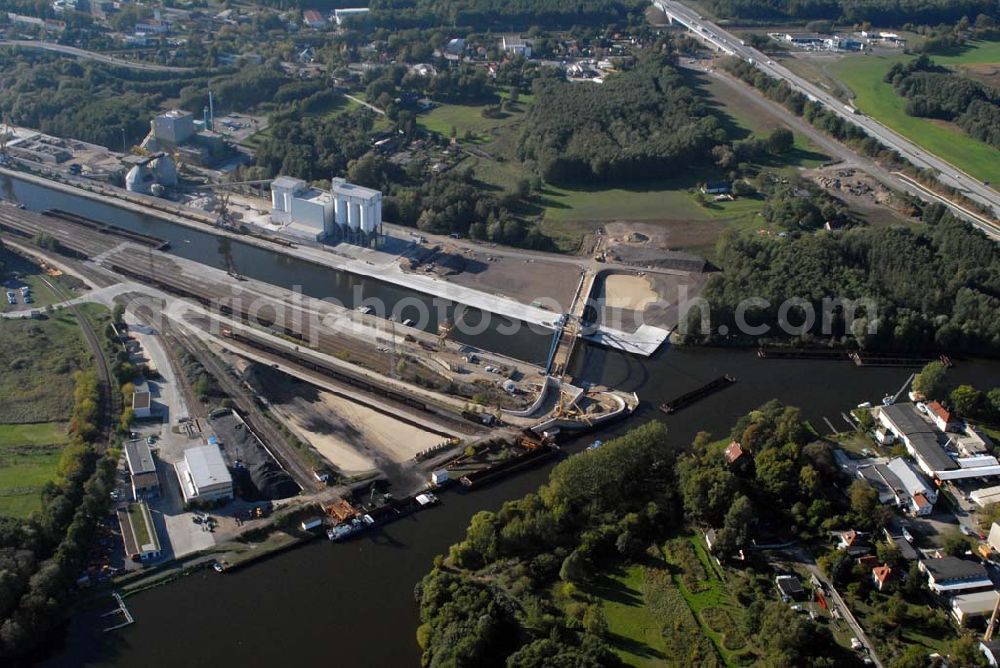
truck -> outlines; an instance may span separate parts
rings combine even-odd
[[[859,113],[858,109],[853,106],[849,104],[845,104],[844,106],[846,110],[850,113],[854,114],[858,114]]]

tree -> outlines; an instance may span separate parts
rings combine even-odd
[[[947,391],[947,369],[943,363],[939,361],[933,361],[924,366],[922,370],[914,377],[913,386],[914,391],[921,394],[928,400],[945,398]]]
[[[782,127],[778,127],[773,130],[768,137],[767,142],[768,151],[774,154],[783,154],[791,150],[794,144],[794,135],[789,129]]]
[[[585,556],[578,550],[574,550],[564,559],[559,572],[559,577],[564,581],[578,584],[584,582],[588,579],[590,572],[590,567]]]
[[[723,554],[732,553],[747,543],[749,539],[749,526],[754,517],[753,507],[750,501],[746,496],[740,495],[735,500],[726,515],[722,529],[717,533],[716,550]]]
[[[979,415],[982,411],[986,404],[986,399],[983,393],[968,384],[962,384],[955,388],[951,393],[949,397],[951,408],[963,417],[973,417]]]
[[[961,557],[971,548],[970,540],[964,535],[955,531],[946,536],[942,544],[942,551],[950,556]]]
[[[986,659],[985,655],[980,651],[978,640],[969,635],[965,635],[955,640],[949,645],[948,656],[953,665],[965,668],[986,667],[990,665]]]

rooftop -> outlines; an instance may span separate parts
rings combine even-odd
[[[939,418],[946,422],[950,422],[952,417],[949,411],[942,406],[938,401],[932,401],[927,404],[928,410]]]
[[[931,425],[923,419],[913,403],[900,403],[888,406],[884,406],[880,408],[883,415],[897,426],[902,433],[909,435],[919,433],[934,433]]]
[[[952,459],[940,445],[936,436],[931,432],[909,433],[907,438],[918,456],[926,462],[929,467],[935,471],[945,471],[958,469],[959,465]]]
[[[130,474],[135,475],[145,473],[156,472],[155,462],[149,447],[144,441],[138,440],[136,441],[130,441],[125,443],[125,452]]]
[[[985,568],[978,562],[952,557],[945,557],[937,559],[928,559],[921,562],[922,566],[937,582],[957,580],[989,579]]]
[[[137,391],[133,392],[132,409],[146,409],[150,408],[151,402],[151,394],[147,391]]]
[[[208,445],[187,449],[184,454],[184,459],[191,477],[198,490],[222,483],[231,483],[232,479],[219,448],[213,445]]]

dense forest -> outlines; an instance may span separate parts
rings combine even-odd
[[[167,100],[176,100],[179,107],[198,113],[208,101],[208,89],[214,92],[217,109],[244,111],[261,103],[280,104],[285,89],[301,86],[278,70],[263,66],[243,68],[236,72],[214,75],[199,70],[183,74],[138,71],[97,62],[66,59],[43,53],[0,50],[0,110],[12,123],[37,129],[44,133],[87,141],[121,151],[123,127],[129,146],[138,143],[148,133],[150,120]]]
[[[892,85],[897,93],[907,99],[906,111],[908,115],[953,121],[970,136],[1000,149],[1000,92],[935,64],[928,56],[922,55],[907,64],[897,63],[886,73],[884,80]]]
[[[478,30],[519,30],[534,26],[550,29],[584,25],[605,25],[609,23],[628,21],[630,14],[640,18],[648,3],[641,0],[371,0],[371,20],[381,27],[392,29],[444,26],[463,26]]]
[[[978,15],[997,16],[1000,12],[1000,3],[996,0],[707,0],[705,4],[715,14],[726,17],[761,20],[788,19],[805,20],[829,19],[852,23],[869,22],[884,26],[912,23],[934,25],[942,23],[954,23],[964,16],[973,17]]]
[[[535,101],[526,117],[519,147],[519,158],[536,161],[545,180],[555,182],[595,180],[604,183],[662,178],[686,168],[690,164],[707,158],[712,147],[726,138],[720,124],[672,65],[668,56],[656,55],[643,58],[634,69],[610,77],[600,86],[578,84],[543,78],[534,82]]]
[[[792,231],[787,237],[727,236],[720,243],[720,263],[724,271],[710,280],[704,295],[711,307],[712,330],[723,324],[729,329],[729,337],[702,333],[698,310],[692,313],[688,336],[691,341],[737,341],[749,344],[760,339],[740,332],[735,316],[741,302],[753,298],[765,298],[770,305],[750,307],[745,316],[748,323],[770,327],[763,339],[799,338],[804,341],[837,339],[874,349],[917,351],[957,351],[996,356],[1000,350],[1000,249],[981,233],[935,204],[922,210],[923,228],[874,227],[853,229],[833,234],[800,234]],[[851,332],[834,311],[830,336],[822,336],[824,299],[872,299],[876,312],[859,309]],[[809,330],[792,336],[778,327],[781,303],[793,298],[803,299],[813,308],[816,318]],[[794,307],[787,318],[796,325],[803,322],[803,308]],[[875,333],[867,332],[869,325],[877,325]]]

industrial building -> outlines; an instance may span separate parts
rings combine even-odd
[[[877,422],[877,434],[884,445],[898,438],[923,471],[929,476],[938,480],[952,480],[1000,476],[1000,463],[994,456],[982,455],[961,458],[958,452],[950,453],[946,446],[951,441],[943,432],[939,431],[929,417],[925,418],[914,404],[908,402],[875,408],[874,412]]]
[[[183,459],[175,463],[175,469],[186,503],[201,503],[228,500],[233,498],[233,480],[217,445],[206,445],[185,450]]]
[[[175,109],[155,116],[151,123],[151,129],[154,137],[158,140],[177,145],[187,141],[195,134],[194,121],[194,115],[190,112]]]
[[[343,178],[333,178],[330,192],[310,187],[305,181],[285,176],[279,176],[271,182],[272,208],[271,218],[274,223],[284,225],[288,233],[312,239],[326,239],[368,246],[378,242],[382,227],[382,192],[347,183]]]
[[[985,569],[980,562],[951,557],[944,557],[937,559],[929,559],[919,562],[919,569],[927,575],[929,588],[932,592],[948,596],[962,592],[980,591],[993,588],[993,583]]]
[[[144,562],[154,560],[161,556],[161,545],[148,506],[142,501],[118,509],[117,514],[125,549],[126,557],[134,561]]]
[[[884,464],[878,464],[858,467],[857,476],[867,481],[878,493],[880,502],[884,504],[894,504],[917,516],[929,515],[933,510],[933,505],[937,499],[937,489],[905,460],[897,457]]]
[[[136,500],[158,496],[159,492],[159,483],[155,461],[148,444],[140,440],[126,442],[125,447],[126,460],[129,470],[133,496]]]
[[[140,145],[144,149],[151,152],[168,151],[189,163],[208,166],[232,153],[232,148],[227,145],[224,137],[213,131],[214,107],[210,93],[210,105],[204,109],[203,119],[196,119],[193,113],[182,110],[172,110],[156,115],[150,122],[151,130]]]
[[[958,595],[951,599],[951,608],[952,614],[959,625],[966,626],[974,620],[990,616],[997,604],[1000,594],[994,590],[978,592]]]
[[[165,188],[176,186],[178,180],[176,163],[170,156],[162,152],[146,156],[127,156],[123,161],[128,165],[132,165],[125,177],[126,190],[143,194],[150,194],[161,195]]]

